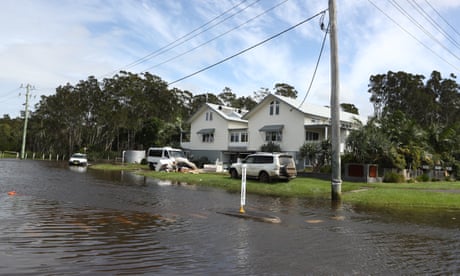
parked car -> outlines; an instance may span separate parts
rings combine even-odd
[[[297,173],[294,160],[291,155],[280,153],[256,153],[248,155],[248,156],[240,162],[232,164],[229,170],[229,172],[232,178],[240,178],[242,174],[242,169],[243,165],[246,165],[246,177],[257,179],[262,182],[270,182],[276,179],[285,180],[289,181],[297,176]]]
[[[151,170],[162,171],[172,171],[179,170],[184,167],[194,170],[197,169],[196,165],[187,159],[184,153],[181,149],[178,149],[170,147],[150,147],[147,152],[147,161],[149,166]]]
[[[87,157],[87,155],[82,153],[76,153],[72,154],[69,160],[69,165],[80,166],[87,166],[88,162]]]

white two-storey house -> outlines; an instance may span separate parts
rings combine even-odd
[[[272,142],[280,146],[281,151],[289,153],[295,157],[297,167],[302,169],[305,167],[304,160],[300,158],[299,150],[305,142],[318,142],[328,139],[330,135],[330,108],[306,103],[302,104],[295,99],[269,94],[258,105],[248,112],[241,111],[237,109],[207,103],[188,120],[191,125],[190,142],[182,143],[182,147],[191,152],[194,158],[207,157],[212,164],[217,159],[227,165],[248,154],[259,151],[263,145]],[[358,126],[357,120],[366,123],[358,115],[346,112],[340,112],[341,153],[343,152],[345,140],[350,130]]]
[[[302,104],[298,101],[294,99],[272,94],[266,97],[253,109],[249,112],[245,114],[242,118],[248,121],[248,128],[249,140],[248,151],[259,151],[262,145],[272,142],[280,146],[281,151],[291,153],[296,159],[297,165],[300,169],[304,167],[303,160],[300,159],[299,150],[305,142],[319,142],[330,138],[331,125],[330,124],[330,116],[331,112],[329,107],[314,105],[307,103]],[[358,121],[364,123],[362,118],[355,114],[344,112],[340,112],[340,133],[341,141],[340,148],[343,153],[345,141],[351,129],[355,128],[359,125]]]
[[[248,123],[242,117],[247,111],[221,105],[206,103],[187,121],[191,124],[190,133],[190,141],[180,145],[192,155],[193,159],[206,158],[212,163],[218,160],[227,164],[235,161],[238,156],[247,152],[248,138]]]

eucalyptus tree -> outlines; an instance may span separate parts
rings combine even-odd
[[[7,115],[4,115],[4,117],[0,119],[0,151],[15,151],[19,152],[20,151],[22,135],[23,122],[24,121],[18,118],[12,119]]]
[[[33,115],[40,123],[41,129],[34,133],[36,139],[42,139],[46,141],[43,145],[43,151],[66,153],[79,149],[82,143],[82,130],[85,112],[82,103],[82,95],[76,91],[74,86],[67,84],[68,85],[56,87],[56,94],[47,97],[43,96],[37,106],[37,110]]]
[[[223,102],[215,95],[211,93],[203,93],[205,94],[200,94],[193,96],[190,107],[191,114],[193,114],[199,110],[205,103],[210,103],[219,105],[223,105]]]
[[[341,110],[354,114],[359,115],[359,110],[354,104],[348,103],[342,103],[341,105],[340,103]]]
[[[276,83],[273,89],[274,93],[274,94],[282,96],[291,98],[296,99],[298,94],[297,90],[292,86],[288,84],[284,83]]]

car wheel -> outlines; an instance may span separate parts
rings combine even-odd
[[[238,178],[238,173],[236,169],[232,169],[230,172],[231,178],[236,179]]]
[[[155,170],[155,165],[154,167],[153,163],[149,163],[149,167],[151,170]]]
[[[270,177],[267,172],[261,172],[259,175],[259,180],[260,182],[269,183],[270,181]]]

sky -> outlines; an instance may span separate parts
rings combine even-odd
[[[33,112],[41,97],[54,94],[57,87],[68,83],[74,85],[92,75],[101,81],[123,70],[138,74],[148,72],[169,83],[169,87],[189,91],[196,95],[206,93],[220,94],[226,86],[239,97],[247,97],[264,88],[272,90],[276,83],[286,83],[298,90],[298,100],[320,105],[330,105],[330,36],[320,27],[322,23],[327,26],[329,19],[328,0],[1,0],[0,8],[0,116],[7,114],[12,118],[19,117],[25,107],[26,85],[31,85],[29,107]],[[429,77],[432,71],[439,71],[445,79],[451,74],[460,75],[460,0],[336,0],[339,73],[339,102],[355,104],[362,116],[373,115],[373,109],[368,91],[370,75],[385,74],[389,71],[402,71]],[[323,52],[320,46],[326,36]]]

